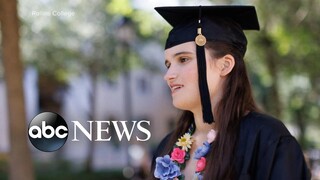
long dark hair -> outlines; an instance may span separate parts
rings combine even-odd
[[[237,140],[241,118],[249,111],[256,111],[258,110],[253,98],[251,87],[244,62],[243,55],[240,50],[232,45],[222,42],[218,42],[208,41],[205,48],[208,49],[214,59],[220,58],[228,54],[232,55],[235,59],[235,65],[232,71],[229,73],[223,86],[223,94],[221,99],[217,104],[214,110],[215,126],[217,130],[217,135],[211,150],[207,156],[207,165],[204,174],[204,179],[235,179],[236,174],[234,165],[235,161],[235,157],[234,155],[237,144]],[[189,111],[184,111],[181,116],[175,129],[165,147],[160,155],[169,154],[178,138],[186,132],[191,123],[194,123],[193,114]]]

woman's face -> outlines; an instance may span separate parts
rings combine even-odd
[[[196,54],[196,46],[194,42],[187,42],[173,47],[165,50],[165,64],[168,68],[167,72],[164,77],[167,83],[171,90],[173,101],[173,105],[177,108],[184,110],[188,110],[193,112],[201,110],[201,104],[198,83],[197,61]],[[215,62],[210,55],[209,51],[207,49],[205,50],[207,65],[207,80],[211,99],[211,103],[215,103],[215,98],[222,86],[222,79],[220,76],[220,71]]]

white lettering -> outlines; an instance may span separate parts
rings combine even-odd
[[[136,121],[132,121],[133,123],[133,125],[130,134],[128,131],[128,127],[127,129],[126,122],[128,121],[119,121],[122,124],[123,130],[121,133],[117,123],[118,121],[112,121],[114,127],[116,131],[119,141],[121,141],[124,134],[125,132],[128,142],[131,138],[131,136],[136,123]]]
[[[94,121],[86,121],[89,122],[90,126],[89,125],[90,132],[89,132],[77,121],[72,121],[74,124],[74,139],[71,141],[80,141],[78,140],[76,134],[77,136],[76,130],[77,128],[75,127],[78,127],[91,142],[92,138],[92,122]]]
[[[135,137],[137,138],[137,141],[146,141],[150,139],[151,138],[151,134],[149,130],[141,126],[141,123],[147,123],[150,127],[150,121],[142,120],[138,122],[137,127],[140,131],[147,135],[148,136],[144,139],[140,139],[139,137]]]
[[[110,141],[111,139],[111,137],[110,137],[107,139],[103,139],[101,133],[103,131],[107,132],[108,134],[109,132],[109,128],[107,127],[106,129],[102,129],[102,123],[107,123],[110,127],[110,121],[96,121],[97,125],[97,139],[94,141]]]
[[[70,17],[74,16],[75,13],[70,11],[53,11],[50,13],[54,16],[65,16]]]
[[[32,126],[29,130],[29,135],[33,138],[41,138],[42,137],[41,132],[42,134],[40,127],[36,126]],[[35,135],[33,132],[35,129],[37,132]]]
[[[50,126],[46,126],[46,122],[44,121],[42,121],[42,133],[44,137],[50,139],[48,138],[52,138],[54,136],[55,132],[53,127],[49,125]],[[47,129],[48,130],[50,131],[48,135],[47,133]]]
[[[69,130],[64,126],[59,126],[56,128],[56,132],[55,133],[57,137],[62,139],[66,137],[68,134],[69,133],[66,133],[60,134],[60,130],[64,130],[64,132],[67,132]]]
[[[39,16],[39,13],[35,11],[32,11],[31,15],[32,13],[32,16]]]

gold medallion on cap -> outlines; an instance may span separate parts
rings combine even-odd
[[[201,35],[203,34],[198,34],[195,39],[195,43],[199,46],[204,46],[206,44],[206,40],[205,36]]]

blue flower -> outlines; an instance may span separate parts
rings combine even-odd
[[[194,158],[199,160],[200,158],[205,156],[208,152],[210,148],[210,144],[206,141],[207,142],[204,142],[202,146],[201,146],[195,151]]]
[[[177,165],[172,161],[171,160],[169,155],[165,155],[164,157],[157,157],[156,160],[156,167],[154,172],[154,176],[157,178],[159,178],[162,180],[171,180],[181,175],[180,169],[178,165]]]
[[[198,177],[194,179],[200,180],[203,180],[203,176],[200,172],[198,172],[194,174],[196,175],[194,176]]]

